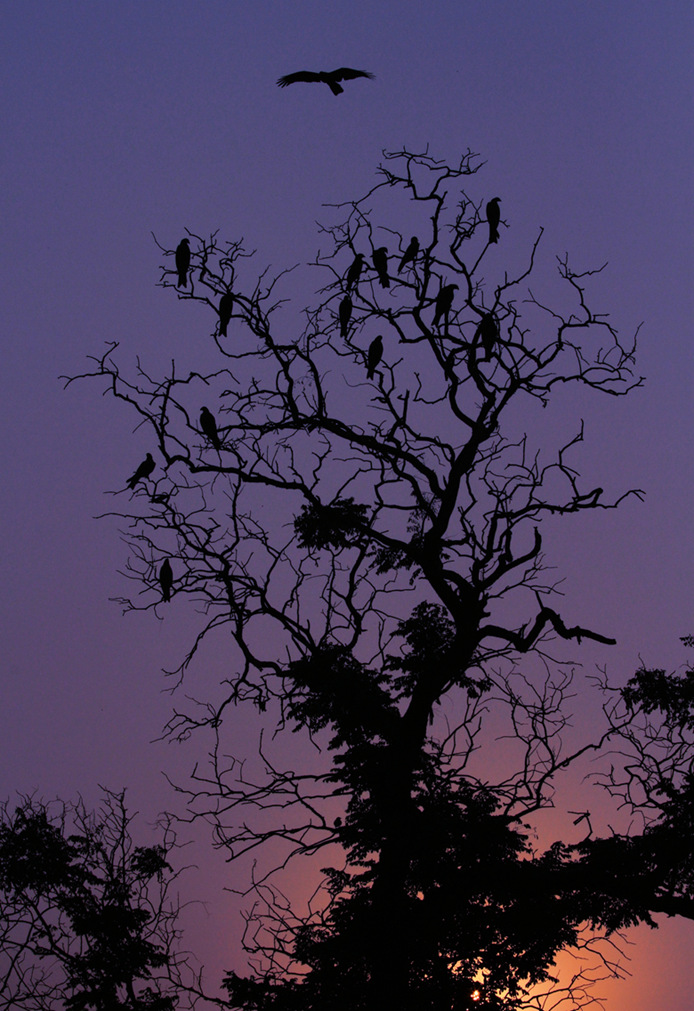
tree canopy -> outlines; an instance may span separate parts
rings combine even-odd
[[[229,1006],[246,1009],[535,1008],[581,1006],[588,980],[582,970],[557,983],[555,957],[663,912],[690,916],[691,864],[676,839],[690,815],[691,725],[682,715],[690,701],[681,682],[642,671],[623,693],[601,681],[603,725],[580,745],[566,744],[572,676],[558,649],[560,642],[613,644],[609,629],[582,627],[560,598],[543,556],[543,523],[616,507],[639,489],[624,489],[614,497],[581,479],[577,459],[585,428],[581,420],[566,439],[539,432],[538,412],[573,387],[587,396],[623,397],[642,382],[633,370],[637,335],[625,339],[589,295],[595,270],[576,270],[565,255],[557,260],[560,288],[543,297],[535,282],[541,228],[519,266],[502,266],[514,210],[481,192],[480,159],[470,151],[450,166],[425,153],[385,152],[376,183],[362,198],[334,206],[313,265],[318,295],[300,314],[284,293],[292,274],[252,276],[244,245],[189,233],[190,262],[182,291],[175,243],[163,247],[162,287],[209,310],[209,340],[218,367],[150,376],[141,361],[134,376],[123,373],[112,344],[87,373],[134,410],[147,429],[157,467],[119,493],[129,551],[128,572],[141,591],[124,609],[155,609],[162,600],[161,565],[171,559],[171,608],[187,597],[201,605],[205,616],[195,641],[173,675],[180,684],[205,637],[226,635],[229,659],[223,697],[175,711],[167,731],[174,738],[208,730],[213,740],[211,764],[182,787],[192,818],[207,818],[231,860],[267,848],[279,870],[291,859],[331,857],[308,913],[292,909],[269,869],[258,873],[245,942],[255,960],[252,974],[228,973]],[[553,804],[558,780],[573,763],[608,746],[618,751],[602,772],[602,786],[638,814],[629,832],[599,835],[585,811],[586,837],[541,846],[534,835],[533,816]],[[225,713],[238,703],[255,706],[275,730],[306,734],[322,748],[318,770],[278,769],[260,744],[261,774],[251,780],[224,741]],[[649,713],[678,724],[681,744],[662,760],[663,733]],[[496,758],[499,737],[512,741],[513,768]]]

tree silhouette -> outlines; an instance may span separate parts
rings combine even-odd
[[[124,795],[104,791],[101,808],[94,814],[83,805],[48,804],[25,798],[13,812],[7,803],[0,810],[0,1009],[93,1009],[97,1011],[170,1011],[186,1003],[186,994],[195,992],[195,979],[184,985],[180,973],[186,969],[185,960],[175,952],[177,909],[167,894],[176,877],[165,857],[176,841],[170,827],[164,833],[163,843],[146,847],[136,846],[129,831],[131,817],[125,808]]]
[[[572,386],[587,395],[624,396],[642,381],[632,373],[636,338],[625,341],[588,295],[593,270],[576,271],[565,256],[558,260],[564,306],[525,286],[536,266],[541,229],[520,268],[483,276],[499,204],[473,195],[480,160],[469,150],[455,166],[404,151],[384,153],[378,181],[363,198],[333,207],[339,223],[321,226],[329,247],[312,264],[321,278],[319,295],[297,333],[285,321],[284,276],[247,280],[244,247],[193,235],[191,286],[177,296],[210,306],[210,338],[221,363],[215,372],[150,377],[141,365],[133,380],[121,373],[111,344],[89,372],[145,418],[163,461],[162,476],[124,511],[131,550],[127,573],[150,593],[122,603],[127,610],[156,607],[158,560],[164,554],[177,558],[177,603],[187,595],[204,603],[206,621],[175,674],[180,682],[206,636],[229,633],[229,666],[223,698],[174,714],[167,733],[182,738],[208,728],[214,739],[211,765],[183,788],[193,818],[208,818],[230,859],[269,852],[252,877],[257,901],[247,920],[246,947],[256,957],[253,975],[228,974],[230,1006],[243,1009],[534,1008],[584,1003],[586,981],[582,971],[560,985],[554,975],[555,957],[564,949],[596,950],[608,972],[612,958],[595,941],[663,910],[690,914],[690,866],[664,856],[676,819],[663,803],[640,836],[593,833],[589,813],[578,814],[575,838],[536,847],[532,818],[549,806],[567,768],[612,743],[647,764],[646,695],[620,695],[603,683],[603,726],[573,750],[564,742],[572,675],[552,654],[560,642],[613,644],[609,631],[576,625],[569,601],[558,611],[556,587],[544,573],[542,522],[615,508],[636,489],[612,498],[581,480],[575,461],[585,426],[550,448],[533,446],[524,422]],[[252,704],[277,728],[307,735],[321,748],[320,768],[299,772],[279,768],[261,741],[259,778],[248,777],[241,761],[225,759],[224,718],[228,706]],[[331,861],[307,913],[294,910],[272,874],[303,856],[314,870],[322,854]],[[211,461],[193,420],[202,384],[225,428],[224,454]],[[384,228],[400,269],[384,289],[382,271],[344,286]],[[230,350],[215,333],[220,295],[231,290],[244,335]],[[400,196],[406,230],[379,221],[379,200]],[[639,804],[614,762],[601,780],[608,792]],[[650,792],[682,789],[682,751]],[[512,742],[510,765],[496,754],[499,733]],[[374,371],[382,333],[390,351]],[[171,289],[171,273],[164,268],[160,284]],[[649,870],[634,871],[646,851]]]

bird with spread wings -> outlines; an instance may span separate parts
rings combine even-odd
[[[339,82],[360,77],[365,77],[369,79],[374,79],[375,75],[368,72],[344,67],[328,72],[300,71],[280,77],[277,82],[278,87],[286,87],[291,84],[299,82],[321,82],[327,84],[335,97],[344,91]]]

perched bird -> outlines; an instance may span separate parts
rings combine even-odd
[[[357,284],[364,265],[364,255],[360,253],[356,255],[346,275],[346,286],[348,290],[352,289]]]
[[[338,82],[363,77],[374,80],[375,74],[345,67],[328,72],[322,72],[301,71],[280,77],[277,81],[278,87],[285,87],[296,82],[321,82],[327,84],[334,95],[339,95],[344,90]]]
[[[206,406],[203,406],[200,414],[200,426],[202,431],[218,452],[221,448],[221,443],[218,432],[216,421],[213,415]]]
[[[191,256],[189,239],[186,236],[178,245],[175,252],[175,257],[176,269],[178,273],[178,287],[187,287],[187,276],[190,265]]]
[[[220,336],[227,336],[227,329],[233,310],[234,297],[232,293],[225,293],[220,300],[219,306],[220,328]]]
[[[499,232],[498,228],[500,221],[500,212],[499,203],[501,198],[495,197],[488,202],[486,206],[486,214],[489,225],[489,243],[497,243],[499,238]]]
[[[382,335],[378,335],[370,344],[367,354],[367,379],[373,379],[375,371],[383,356],[383,342]]]
[[[218,432],[216,421],[213,415],[206,406],[203,406],[200,414],[200,426],[202,431],[218,452],[221,450],[221,443]]]
[[[380,283],[383,288],[390,288],[390,283],[388,273],[388,260],[387,247],[383,246],[374,250],[373,255],[373,264],[379,278]]]
[[[352,301],[349,295],[345,295],[341,301],[339,306],[338,313],[341,336],[346,339],[348,332],[348,328],[351,317],[353,305]]]
[[[137,468],[130,478],[128,479],[127,484],[130,489],[134,489],[137,483],[141,480],[150,476],[155,467],[155,462],[151,454],[152,453],[147,453],[146,457]]]
[[[459,287],[457,284],[452,283],[442,286],[436,298],[436,307],[433,322],[433,326],[437,326],[442,316],[447,318],[452,305],[455,290]]]
[[[160,568],[159,575],[159,581],[162,593],[162,597],[165,602],[169,602],[171,598],[171,591],[173,583],[173,574],[171,565],[169,559],[165,558]]]
[[[405,252],[400,261],[398,269],[399,274],[407,264],[414,262],[415,259],[419,251],[419,241],[416,236],[413,236]]]
[[[485,351],[485,360],[489,360],[494,346],[499,336],[499,329],[497,321],[493,313],[490,312],[483,315],[478,325],[474,338],[475,344],[480,340]]]

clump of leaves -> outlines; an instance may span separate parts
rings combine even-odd
[[[294,522],[294,527],[300,546],[311,549],[320,549],[331,548],[342,549],[355,544],[367,523],[368,506],[355,503],[353,497],[338,499],[327,506],[318,502],[302,506],[301,512]]]
[[[441,605],[423,602],[415,607],[409,617],[398,624],[398,634],[405,639],[409,650],[402,656],[388,658],[389,669],[401,671],[401,675],[393,679],[394,687],[403,694],[410,695],[418,681],[434,672],[450,670],[450,680],[466,688],[471,696],[476,696],[490,685],[486,679],[475,680],[457,670],[456,653],[456,628]]]

